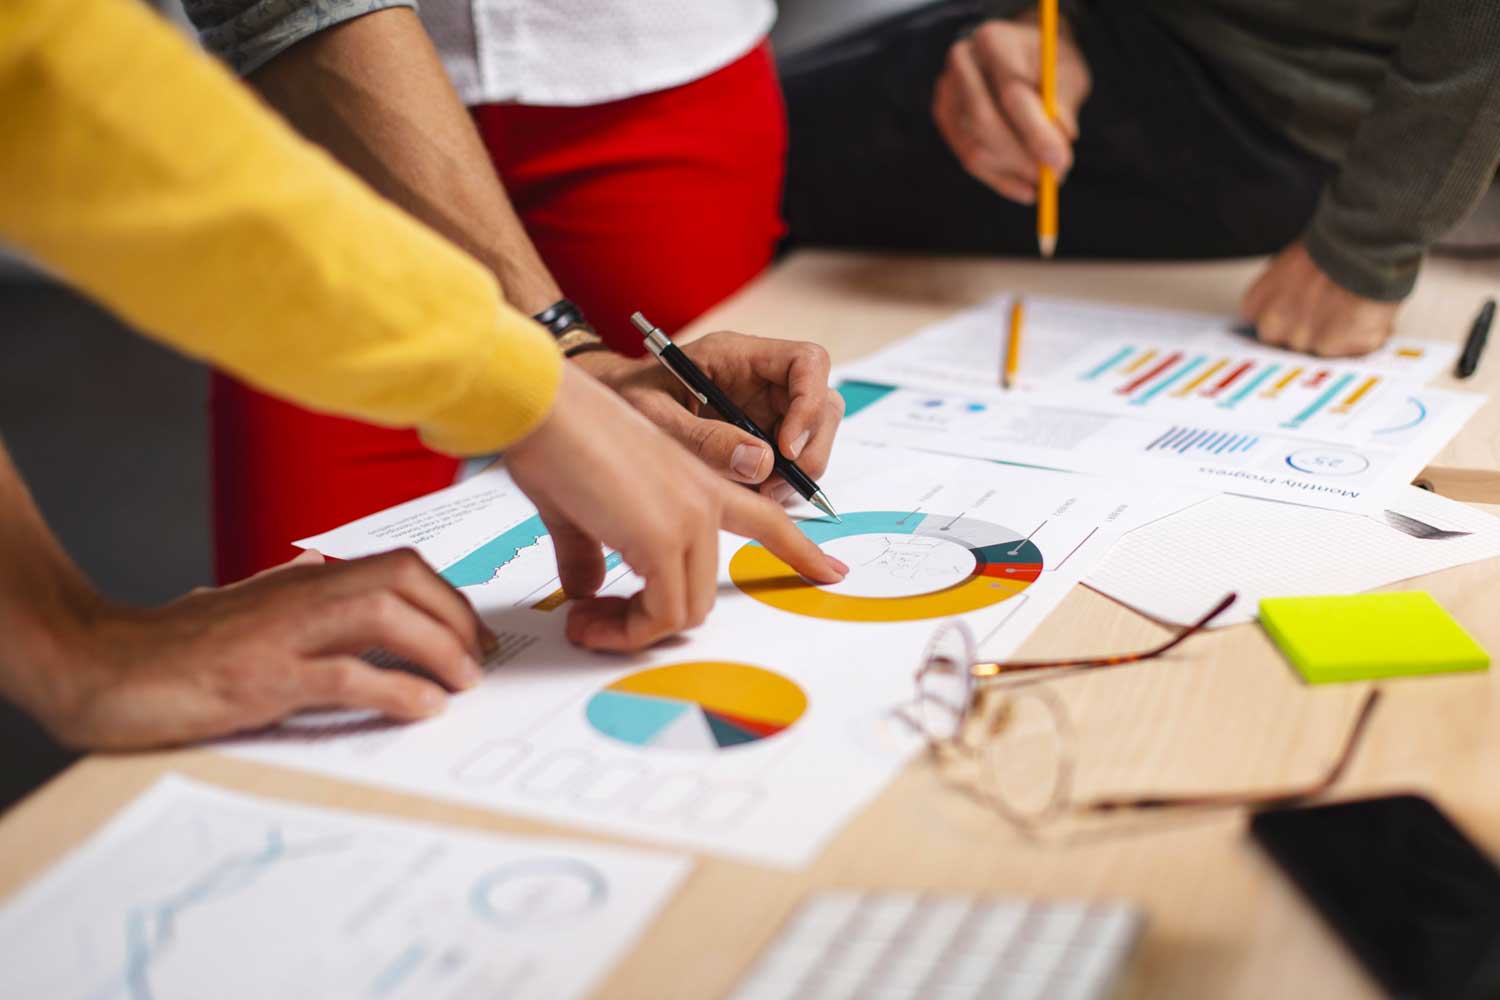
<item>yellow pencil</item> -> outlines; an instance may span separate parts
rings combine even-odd
[[[1057,121],[1056,79],[1058,24],[1058,0],[1040,0],[1041,55],[1041,94],[1045,112],[1052,121]],[[1039,165],[1037,234],[1040,253],[1045,259],[1054,256],[1058,234],[1058,187],[1056,175],[1048,165]]]
[[[1024,318],[1024,304],[1022,298],[1018,297],[1013,302],[1010,315],[1010,322],[1004,364],[1002,370],[1001,384],[1004,389],[1011,389],[1015,383],[1018,369]]]

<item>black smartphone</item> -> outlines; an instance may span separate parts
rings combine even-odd
[[[1392,996],[1417,1000],[1491,1000],[1500,996],[1500,870],[1432,802],[1415,795],[1400,795],[1308,807],[1271,810],[1256,814],[1251,821],[1252,835],[1300,887],[1301,891]]]

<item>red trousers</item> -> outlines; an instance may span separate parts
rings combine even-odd
[[[668,90],[591,107],[565,108],[494,105],[474,109],[475,120],[501,178],[532,240],[563,290],[615,348],[637,355],[642,343],[627,319],[637,309],[670,333],[726,297],[766,267],[782,230],[779,212],[786,146],[784,110],[769,47],[764,45],[709,77]],[[413,431],[395,431],[310,412],[215,373],[211,404],[217,574],[225,584],[294,556],[291,542],[453,483],[459,461],[424,448]]]

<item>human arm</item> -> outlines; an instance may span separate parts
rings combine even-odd
[[[221,18],[225,4],[190,0],[186,6],[208,29],[204,37],[221,55],[251,69],[246,80],[305,137],[322,146],[389,199],[473,255],[496,276],[508,301],[530,315],[542,311],[563,296],[520,222],[472,122],[449,81],[433,45],[413,11],[399,4],[367,13],[368,4],[331,6],[334,13],[359,14],[328,26],[298,19],[305,5],[292,2],[272,18],[257,4],[240,4],[234,32],[208,27],[208,12]],[[717,333],[684,346],[693,359],[777,439],[779,447],[815,478],[824,471],[842,412],[842,398],[828,386],[826,354],[808,343]],[[693,408],[675,380],[652,359],[628,359],[605,352],[579,354],[574,363],[618,392],[655,423],[727,478],[784,493],[786,485],[772,475],[773,456],[763,443],[707,412]]]
[[[773,504],[707,476],[702,466],[584,373],[563,367],[547,334],[502,303],[492,277],[471,259],[396,210],[294,136],[219,69],[133,0],[14,0],[0,7],[0,127],[10,147],[28,155],[0,157],[0,235],[8,235],[112,308],[162,340],[306,405],[379,422],[418,427],[435,447],[459,453],[506,447],[529,496],[570,541],[558,547],[561,561],[588,543],[613,545],[647,580],[646,592],[580,639],[602,648],[631,648],[702,621],[717,589],[702,567],[716,564],[719,526],[756,537],[813,580],[831,581],[843,575]],[[614,603],[580,601],[571,614],[585,617]]]
[[[436,50],[414,11],[402,5],[370,11],[299,38],[299,31],[281,20],[270,26],[282,29],[280,47],[244,79],[303,136],[324,149],[392,202],[461,248],[493,272],[508,303],[533,316],[564,296],[526,233],[494,169],[476,129],[448,79]],[[187,0],[189,13],[203,9],[201,0]],[[300,8],[290,3],[288,17]]]
[[[536,426],[550,409],[562,366],[547,334],[503,302],[493,277],[464,254],[386,203],[275,119],[249,94],[142,6],[117,0],[15,0],[0,6],[0,89],[7,111],[0,119],[4,148],[21,154],[0,156],[0,232],[146,333],[301,405],[394,426],[416,426],[432,446],[457,454],[502,449]]]
[[[0,442],[0,636],[0,695],[30,714],[59,742],[80,749],[135,749],[209,738],[268,725],[300,709],[320,707],[371,709],[400,721],[426,717],[442,709],[447,691],[468,688],[480,678],[477,660],[492,640],[462,597],[407,551],[332,566],[311,555],[232,587],[199,591],[156,609],[131,608],[114,604],[97,593],[52,536]],[[359,659],[358,654],[378,644],[425,668],[429,677],[378,669]]]
[[[1392,334],[1398,304],[1410,292],[1427,249],[1466,216],[1495,178],[1500,158],[1500,11],[1491,3],[1422,0],[1393,55],[1374,106],[1359,125],[1300,242],[1276,258],[1247,293],[1241,309],[1265,342],[1326,355],[1362,354],[1376,348]]]

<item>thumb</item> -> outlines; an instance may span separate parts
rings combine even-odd
[[[674,401],[668,401],[668,405],[651,407],[648,417],[662,430],[696,455],[718,475],[740,483],[756,484],[765,480],[772,472],[774,457],[770,447],[758,438],[724,421],[695,416]]]

